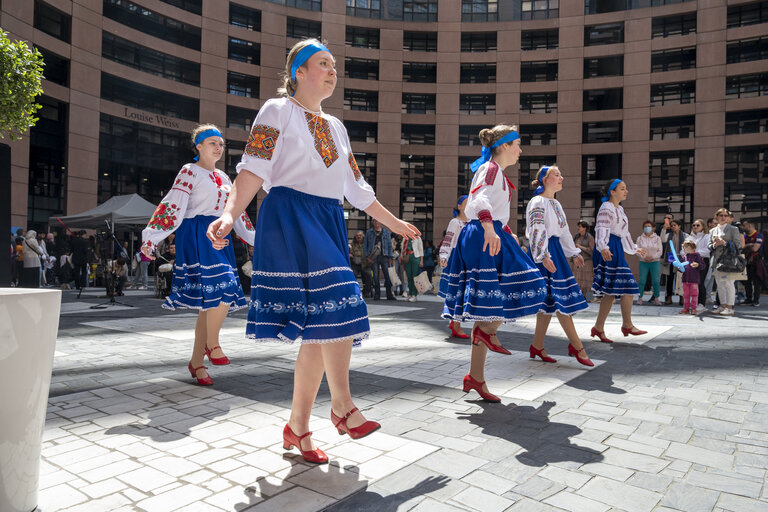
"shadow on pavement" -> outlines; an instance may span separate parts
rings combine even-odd
[[[366,489],[358,492],[346,499],[324,510],[326,512],[342,512],[346,511],[363,512],[396,512],[402,504],[414,498],[422,496],[444,488],[452,480],[444,476],[427,478],[417,483],[413,487],[397,493],[384,495],[377,492]]]
[[[189,436],[192,428],[205,423],[219,416],[226,416],[229,412],[229,406],[222,409],[215,409],[202,415],[190,415],[181,413],[186,417],[174,420],[168,416],[176,413],[170,413],[166,407],[157,412],[150,410],[148,414],[149,423],[131,423],[109,428],[104,434],[111,435],[120,435],[125,434],[137,437],[147,437],[156,442],[168,442],[177,441]]]

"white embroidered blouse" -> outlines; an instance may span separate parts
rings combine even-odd
[[[529,200],[526,211],[526,236],[530,243],[531,256],[535,262],[539,263],[551,256],[548,250],[548,242],[550,237],[558,237],[565,256],[569,258],[577,256],[582,252],[576,247],[569,229],[564,211],[559,201],[538,195]]]
[[[632,239],[628,229],[628,219],[621,205],[617,207],[613,205],[610,201],[606,201],[600,208],[597,216],[595,229],[596,233],[595,239],[596,249],[599,251],[608,248],[609,239],[612,234],[620,237],[624,252],[631,254],[635,254],[638,248]]]
[[[508,230],[507,224],[510,217],[510,208],[513,186],[495,161],[491,160],[480,166],[474,175],[467,204],[465,208],[465,214],[469,220],[478,219],[482,222],[497,220]]]
[[[246,170],[264,179],[263,187],[267,192],[273,187],[287,187],[304,193],[343,201],[345,197],[356,209],[365,210],[377,199],[373,190],[363,177],[354,158],[346,129],[342,123],[334,117],[324,113],[317,116],[305,110],[286,98],[269,99],[260,110],[253,124],[241,161],[237,166],[237,173]]]
[[[466,225],[467,221],[462,220],[458,217],[455,217],[449,222],[444,239],[442,240],[439,251],[439,257],[440,261],[447,261],[450,257],[451,252],[456,246],[459,234],[462,228]]]
[[[212,172],[191,162],[182,167],[174,180],[172,187],[162,200],[142,233],[142,246],[154,250],[158,244],[176,230],[184,220],[201,215],[218,217],[223,210],[231,189],[231,182],[226,173],[217,169]],[[251,246],[254,242],[254,227],[245,211],[234,223],[234,232]]]

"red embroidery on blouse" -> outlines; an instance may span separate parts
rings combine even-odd
[[[491,161],[486,172],[485,183],[489,185],[493,185],[495,181],[497,173],[498,173],[499,167],[495,162]]]
[[[481,222],[492,222],[493,220],[491,213],[487,210],[483,210],[479,212],[478,213],[478,217]]]
[[[245,226],[248,231],[253,231],[254,229],[248,215],[244,212],[241,216],[241,220],[243,221]]]
[[[350,152],[348,161],[351,168],[352,169],[355,180],[359,180],[362,176],[353,154],[351,153]]]
[[[278,129],[265,125],[253,125],[245,150],[247,155],[267,160],[271,160],[280,132]]]
[[[338,158],[338,153],[331,134],[330,124],[327,120],[321,117],[305,112],[305,116],[307,121],[309,130],[314,139],[314,145],[316,150],[321,157],[326,167],[330,167]]]
[[[163,231],[166,231],[172,229],[177,219],[175,215],[178,208],[176,204],[172,204],[168,202],[162,202],[156,209],[152,217],[149,222],[147,227]]]

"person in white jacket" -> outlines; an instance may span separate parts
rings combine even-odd
[[[22,286],[28,288],[40,288],[40,276],[41,258],[43,255],[42,251],[37,241],[37,233],[33,230],[29,230],[26,234],[22,246],[24,268],[22,278]]]

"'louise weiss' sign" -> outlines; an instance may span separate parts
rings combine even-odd
[[[128,107],[124,107],[124,117],[128,119],[169,128],[178,129],[182,129],[182,128],[178,120],[157,114],[155,114],[129,109]]]

